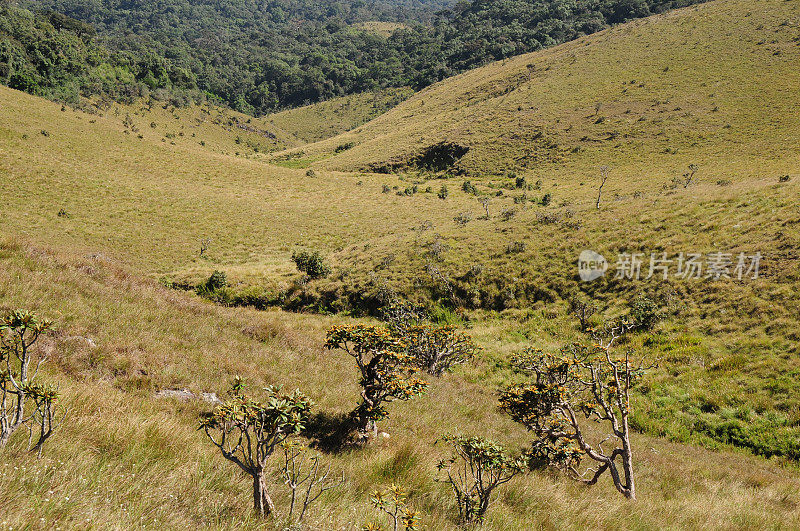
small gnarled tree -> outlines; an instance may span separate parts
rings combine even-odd
[[[242,381],[237,378],[230,392],[230,399],[211,412],[201,415],[200,425],[213,444],[219,448],[225,458],[239,466],[245,473],[252,477],[254,508],[256,512],[263,517],[271,515],[275,512],[275,506],[267,490],[265,480],[265,469],[267,462],[277,447],[291,437],[301,432],[306,426],[312,401],[298,390],[288,394],[275,387],[265,387],[266,401],[262,402],[250,398],[244,395]]]
[[[447,435],[439,439],[451,446],[453,452],[450,458],[440,461],[437,466],[440,472],[446,474],[445,482],[449,483],[454,493],[461,521],[466,524],[481,523],[486,515],[493,492],[498,486],[508,482],[523,469],[524,462],[520,459],[512,458],[500,444],[482,437],[469,437],[457,435]]]
[[[58,424],[65,418],[66,410],[60,420],[56,418],[56,402],[59,394],[54,387],[34,382],[41,366],[47,360],[47,355],[35,349],[34,345],[40,337],[51,329],[52,322],[38,318],[35,314],[24,310],[14,310],[0,319],[0,448],[4,447],[15,432],[23,426],[27,427],[29,432],[29,450],[37,452],[40,456],[44,444]]]
[[[454,365],[464,363],[472,359],[477,351],[477,347],[468,335],[459,331],[453,325],[438,326],[429,323],[429,314],[421,307],[405,301],[394,300],[381,309],[381,316],[392,333],[403,340],[407,352],[421,370],[437,377],[451,370]]]
[[[406,345],[385,327],[360,325],[334,327],[328,331],[325,346],[328,350],[341,349],[354,358],[360,372],[361,401],[352,413],[361,440],[377,436],[377,421],[387,417],[386,403],[398,400],[408,400],[422,394],[428,386],[426,382],[414,376],[418,370],[412,358],[406,352]]]
[[[380,308],[380,317],[395,334],[402,336],[410,327],[419,325],[429,320],[429,314],[423,306],[399,299],[392,296],[389,302]]]
[[[514,360],[516,367],[534,377],[532,382],[507,388],[501,395],[500,406],[516,421],[527,427],[535,435],[531,457],[532,461],[564,469],[585,484],[594,485],[605,472],[609,472],[615,488],[628,499],[634,500],[636,496],[629,422],[631,388],[649,367],[633,364],[627,352],[621,357],[612,357],[611,350],[616,334],[599,344],[585,345],[576,343],[566,346],[558,353],[546,353],[536,349],[529,349]],[[610,433],[597,443],[589,442],[584,425],[590,421],[604,424]],[[596,466],[582,472],[578,469],[585,457],[595,462]]]

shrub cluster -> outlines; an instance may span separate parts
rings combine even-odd
[[[330,267],[325,262],[325,260],[319,251],[301,251],[293,253],[292,258],[296,265],[299,271],[304,273],[313,279],[320,278],[327,276],[331,271]]]

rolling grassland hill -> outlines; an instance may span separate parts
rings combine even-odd
[[[800,526],[800,364],[798,360],[800,124],[800,4],[795,1],[717,1],[627,24],[556,48],[495,63],[434,85],[365,124],[395,94],[334,101],[257,119],[212,107],[108,106],[91,115],[0,86],[0,310],[28,308],[57,323],[40,345],[53,354],[42,378],[57,384],[70,413],[39,459],[25,451],[25,437],[13,438],[0,463],[0,526],[7,528],[283,529],[252,517],[250,486],[197,429],[198,417],[211,404],[156,397],[160,390],[223,393],[238,374],[253,392],[271,383],[301,389],[315,401],[317,429],[351,410],[359,398],[358,375],[348,355],[322,349],[326,329],[337,324],[374,322],[368,315],[390,293],[426,304],[438,320],[466,328],[482,349],[475,361],[433,381],[426,396],[390,407],[390,418],[380,424],[392,436],[365,448],[323,454],[323,460],[348,478],[345,487],[322,497],[305,522],[312,529],[357,529],[378,517],[369,502],[370,492],[395,482],[406,487],[426,529],[457,529],[450,487],[433,479],[445,449],[433,442],[447,431],[490,436],[516,451],[529,445],[531,436],[497,409],[497,389],[518,380],[508,360],[528,345],[553,350],[581,335],[568,307],[573,298],[592,298],[607,318],[621,314],[642,295],[662,306],[664,320],[625,344],[660,363],[635,389],[633,424],[639,500],[629,504],[606,479],[588,489],[555,472],[533,471],[498,489],[486,529],[639,528],[793,529]],[[584,248],[599,251],[614,265],[618,253],[762,253],[758,279],[603,279],[583,284],[577,277],[576,258]],[[231,291],[264,293],[275,304],[307,313],[224,306],[166,286],[199,284],[215,271],[226,272]],[[325,279],[305,280],[291,260],[293,250],[320,250],[333,271]],[[274,463],[268,481],[281,512],[289,505]],[[597,209],[602,165],[610,169]]]
[[[797,340],[800,331],[795,312],[800,295],[798,204],[800,109],[800,5],[795,2],[720,0],[628,24],[555,48],[501,62],[450,79],[421,92],[378,119],[339,137],[300,148],[313,170],[352,170],[367,168],[396,173],[417,189],[448,187],[451,199],[471,195],[473,204],[444,225],[431,220],[432,210],[420,215],[416,230],[365,246],[351,245],[333,255],[342,272],[306,288],[298,298],[345,309],[393,291],[412,298],[493,311],[560,306],[565,316],[569,300],[589,296],[614,312],[643,294],[661,302],[671,313],[668,336],[651,337],[649,347],[664,361],[659,382],[649,389],[639,428],[679,440],[740,445],[765,455],[796,455],[798,444]],[[757,281],[675,279],[678,253],[716,253],[736,255],[762,253],[761,268]],[[585,248],[602,253],[612,270],[603,280],[583,284],[577,276],[576,259]],[[615,278],[615,266],[620,253],[639,253],[644,260],[639,281]],[[659,275],[647,280],[650,256],[669,254],[673,274],[664,282]],[[604,169],[608,174],[599,210],[596,203]],[[353,146],[344,152],[331,152],[342,144]],[[296,150],[273,156],[290,157]]]
[[[664,173],[681,171],[691,162],[720,165],[791,158],[798,139],[798,72],[796,66],[800,49],[797,2],[772,0],[755,3],[739,0],[718,0],[621,25],[541,52],[523,55],[457,76],[427,88],[383,116],[339,138],[303,148],[305,152],[330,155],[314,167],[341,170],[416,168],[429,147],[447,143],[469,148],[448,170],[473,177],[501,175],[506,171],[530,171],[541,178],[560,176],[560,185],[574,185],[575,176],[596,175],[598,166],[608,164],[620,174],[640,174],[641,184],[661,185],[655,179]],[[355,144],[346,152],[334,153],[333,148],[345,141]]]
[[[164,109],[158,106],[113,107],[102,116],[84,113],[6,88],[0,88],[0,109],[4,115],[0,129],[0,173],[4,181],[14,185],[4,188],[0,218],[6,231],[34,237],[65,248],[92,248],[109,252],[151,274],[181,273],[193,269],[208,271],[225,266],[247,267],[259,270],[294,268],[288,256],[299,245],[330,251],[348,242],[389,234],[403,227],[407,230],[416,224],[420,206],[381,192],[381,184],[396,186],[400,181],[394,175],[368,179],[365,175],[324,172],[309,176],[307,171],[264,164],[245,151],[248,143],[268,142],[260,133],[243,130],[240,126],[270,133],[269,123],[252,120],[248,125],[243,116],[217,108]],[[459,205],[454,201],[436,217],[443,222],[456,214]],[[208,253],[199,258],[200,239],[212,239]]]
[[[157,390],[176,389],[223,394],[230,379],[241,374],[252,393],[267,384],[303,389],[315,401],[314,412],[328,418],[350,411],[358,396],[355,371],[347,355],[321,350],[325,328],[352,319],[224,307],[166,288],[105,257],[53,251],[5,236],[0,248],[0,310],[24,306],[56,321],[56,332],[41,341],[54,354],[40,378],[57,385],[70,414],[38,459],[25,451],[25,437],[13,438],[0,465],[0,521],[5,528],[197,529],[282,529],[280,520],[266,524],[252,514],[250,486],[197,429],[198,415],[213,406],[204,402],[155,397]],[[534,471],[500,488],[484,525],[488,529],[680,528],[709,529],[793,528],[800,524],[800,475],[795,468],[730,450],[713,451],[635,433],[639,499],[634,505],[622,499],[608,482],[589,489],[555,473]],[[491,356],[434,382],[425,397],[391,408],[391,418],[381,424],[392,437],[361,450],[323,454],[324,461],[347,477],[346,487],[322,497],[304,521],[310,529],[357,529],[379,517],[368,501],[372,490],[397,482],[410,490],[409,503],[420,512],[425,529],[457,529],[448,485],[434,482],[437,461],[447,455],[434,441],[445,432],[480,433],[518,449],[527,445],[529,436],[496,409],[495,381],[504,377]],[[494,349],[510,325],[506,320],[475,325],[472,332],[481,344]],[[289,501],[275,461],[269,471],[269,486],[280,512],[286,512]],[[555,321],[544,314],[526,320],[532,329],[548,330]],[[517,345],[506,343],[495,355],[505,355]]]
[[[346,96],[298,108],[285,110],[268,116],[269,122],[282,130],[290,133],[303,143],[310,143],[333,137],[362,125],[386,112],[412,95],[413,91],[409,88],[391,89]]]

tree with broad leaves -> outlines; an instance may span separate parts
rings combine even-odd
[[[453,453],[451,457],[438,463],[437,468],[447,474],[444,480],[451,485],[455,496],[460,518],[466,524],[482,522],[488,509],[493,491],[499,486],[506,483],[523,470],[524,464],[523,459],[516,459],[509,456],[503,447],[495,442],[481,437],[469,437],[458,435],[447,435],[439,439],[452,447]]]
[[[566,346],[558,353],[546,353],[532,347],[514,359],[514,366],[535,378],[532,382],[507,388],[500,396],[500,407],[535,435],[530,462],[561,467],[587,485],[594,485],[605,472],[609,472],[615,488],[628,499],[634,500],[636,496],[629,422],[631,388],[651,366],[633,363],[628,352],[621,356],[612,356],[612,347],[621,336],[635,328],[634,323],[623,322],[606,328],[604,335],[594,330],[595,343],[588,345],[577,343]],[[606,425],[610,432],[605,438],[595,443],[589,441],[585,431],[586,421],[593,421]],[[584,458],[590,458],[597,466],[581,472],[579,466]]]
[[[41,366],[46,360],[48,356],[34,349],[34,345],[40,337],[51,329],[52,325],[50,321],[39,319],[34,313],[23,310],[14,310],[0,319],[0,448],[4,447],[15,432],[25,425],[29,431],[29,449],[41,455],[44,443],[51,436],[53,431],[66,417],[66,409],[59,420],[56,415],[56,403],[59,396],[57,390],[51,386],[34,382]]]
[[[418,370],[412,357],[407,353],[404,341],[394,336],[387,327],[362,325],[335,326],[328,331],[325,346],[329,350],[342,349],[354,358],[360,372],[361,401],[352,413],[361,440],[377,436],[377,421],[389,416],[384,404],[398,400],[408,400],[423,394],[428,384],[414,376]]]
[[[265,468],[268,460],[278,446],[291,437],[300,433],[305,427],[312,404],[311,400],[298,390],[288,394],[273,386],[265,387],[266,401],[262,402],[244,396],[242,380],[237,377],[230,392],[230,399],[211,412],[201,415],[200,427],[226,459],[234,463],[253,479],[253,496],[255,512],[264,517],[275,513],[275,506],[267,490],[265,480]]]

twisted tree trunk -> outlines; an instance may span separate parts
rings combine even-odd
[[[636,500],[633,467],[632,451],[630,443],[630,438],[627,414],[623,419],[623,434],[622,447],[623,471],[625,476],[626,488],[622,495],[631,500]]]
[[[266,486],[264,478],[264,473],[263,469],[258,469],[253,476],[254,482],[253,492],[254,502],[254,508],[256,512],[263,517],[267,517],[275,512],[275,506],[271,498],[267,492]]]

